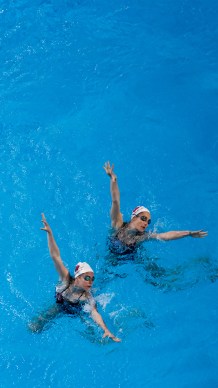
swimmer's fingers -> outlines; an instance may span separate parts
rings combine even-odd
[[[190,232],[190,236],[194,238],[203,238],[207,236],[208,234],[208,232],[203,230],[198,230],[200,231],[194,231]]]
[[[51,234],[52,232],[50,227],[49,226],[45,226],[45,227],[40,228],[40,230],[46,231],[46,232]]]
[[[46,220],[44,213],[41,213],[42,219],[43,221],[47,221]]]
[[[43,227],[41,227],[40,230],[48,231],[49,230],[47,226]]]
[[[48,226],[44,213],[41,214],[42,218],[41,221],[45,227],[47,224]]]
[[[123,341],[119,338],[114,336],[113,337],[109,337],[115,342],[119,342]]]
[[[47,231],[50,231],[50,227],[47,222],[45,216],[43,212],[42,214],[42,218],[41,222],[42,222],[44,226],[39,229],[42,230],[49,232]]]
[[[105,171],[108,175],[110,175],[112,171],[111,170],[110,162],[108,161],[107,163],[106,161],[103,167]]]
[[[112,178],[113,182],[116,182],[117,177],[114,172],[113,169],[114,171],[114,164],[110,165],[110,164],[109,160],[108,163],[107,161],[103,167],[105,171],[110,178]]]
[[[106,338],[107,337],[111,339],[115,342],[121,342],[121,338],[120,340],[119,338],[114,336],[114,335],[109,332],[105,332],[102,338]]]
[[[48,225],[47,221],[44,219],[41,220],[41,221],[44,226],[45,229]]]

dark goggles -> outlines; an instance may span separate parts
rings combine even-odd
[[[151,219],[147,218],[149,217],[136,215],[136,217],[140,218],[141,220],[148,223],[149,225],[151,223]]]
[[[88,282],[88,281],[92,281],[92,283],[95,279],[93,275],[93,277],[87,275],[83,277],[84,280]]]

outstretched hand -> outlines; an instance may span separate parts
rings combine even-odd
[[[42,218],[41,222],[43,223],[44,227],[40,228],[40,229],[45,231],[49,233],[52,233],[51,229],[49,225],[46,220],[44,213],[42,213]]]
[[[116,177],[117,178],[113,170],[114,169],[114,165],[111,166],[109,160],[107,163],[106,161],[103,167],[108,176],[109,176],[115,181],[116,181]]]
[[[202,238],[207,236],[208,234],[208,232],[201,230],[197,231],[190,231],[190,234],[189,232],[190,237],[198,238]]]
[[[111,332],[106,330],[102,338],[106,338],[107,337],[111,338],[114,342],[121,342],[121,339],[117,337],[114,336]]]

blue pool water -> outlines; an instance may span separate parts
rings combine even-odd
[[[0,246],[1,257],[0,324],[1,387],[59,387],[71,385],[82,388],[90,387],[203,388],[216,388],[218,384],[217,362],[218,284],[218,249],[217,245],[218,203],[217,175],[218,147],[217,123],[218,77],[217,64],[218,6],[216,1],[186,0],[124,0],[107,2],[103,0],[20,0],[12,1],[1,0],[0,5],[0,89],[1,223]],[[64,261],[72,271],[77,261],[88,260],[96,272],[95,294],[100,311],[111,331],[123,339],[120,344],[101,340],[101,332],[87,319],[86,323],[66,316],[55,320],[49,329],[39,334],[31,334],[27,329],[28,322],[41,311],[52,304],[57,276],[48,253],[46,236],[40,229],[41,212],[46,215],[53,229]],[[210,233],[206,239],[184,239],[166,243],[156,242],[144,243],[141,262],[127,262],[114,268],[107,281],[102,281],[102,271],[105,267],[106,244],[110,223],[109,213],[110,205],[109,180],[102,167],[106,160],[114,162],[121,193],[121,209],[127,221],[135,205],[144,204],[152,211],[152,228],[159,231],[205,229]],[[147,266],[148,258],[160,268],[159,274]]]

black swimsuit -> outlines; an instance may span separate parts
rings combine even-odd
[[[62,310],[64,312],[68,314],[75,315],[82,313],[83,309],[84,306],[86,302],[84,301],[80,301],[72,302],[65,300],[60,304],[61,311]]]
[[[120,229],[126,228],[125,227],[129,224],[126,222],[124,222],[121,228],[108,238],[108,240],[107,245],[110,252],[114,255],[118,256],[122,256],[122,258],[124,258],[123,256],[126,256],[125,259],[134,259],[134,256],[137,250],[137,243],[133,243],[129,245],[126,244],[119,239],[119,235]]]
[[[68,314],[77,314],[82,312],[84,306],[87,301],[85,300],[80,300],[80,299],[83,295],[86,292],[84,291],[83,291],[77,300],[73,301],[68,300],[64,298],[63,293],[65,291],[69,288],[72,283],[73,279],[72,276],[69,275],[69,281],[64,289],[59,292],[56,290],[55,296],[56,300],[56,303],[60,306],[61,310],[67,313]]]
[[[127,245],[120,241],[116,235],[114,236],[110,236],[108,239],[108,247],[111,253],[115,254],[119,256],[129,255],[130,254],[134,254],[136,251],[136,244]]]

